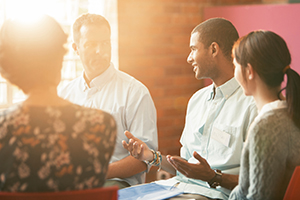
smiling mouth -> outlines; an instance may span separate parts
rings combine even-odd
[[[193,65],[193,71],[196,71],[197,70],[197,66],[195,65]]]

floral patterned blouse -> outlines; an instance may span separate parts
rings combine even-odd
[[[113,152],[116,138],[116,125],[113,117],[109,114],[102,111],[83,107],[71,104],[64,106],[43,107],[39,106],[24,106],[21,104],[0,113],[0,191],[22,192],[76,190],[89,188],[100,187],[104,184],[110,158]]]

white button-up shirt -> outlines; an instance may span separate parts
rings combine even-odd
[[[214,97],[213,84],[198,91],[192,96],[188,104],[185,126],[180,141],[182,145],[180,155],[191,163],[198,163],[199,161],[193,157],[193,152],[195,151],[208,161],[212,169],[220,169],[223,173],[238,174],[243,143],[246,137],[247,129],[257,114],[257,110],[253,98],[244,96],[242,89],[234,78],[233,78],[215,89],[215,95]],[[231,191],[221,187],[215,189],[209,188],[206,182],[199,180],[188,178],[177,171],[177,176],[166,182],[161,181],[157,183],[167,185],[171,185],[179,181],[181,182],[177,187],[188,193],[197,193],[212,198],[227,199]]]
[[[156,116],[156,110],[150,94],[147,88],[142,83],[125,73],[114,68],[113,64],[103,73],[90,82],[90,88],[86,83],[83,74],[79,77],[75,79],[59,91],[59,96],[73,103],[87,107],[100,109],[112,114],[116,121],[118,134],[114,153],[110,161],[113,162],[123,159],[129,155],[128,151],[122,147],[122,140],[128,141],[127,137],[124,135],[124,131],[127,130],[146,143],[151,148],[156,150],[158,147]],[[140,173],[134,176],[122,180],[132,185],[143,183],[145,179],[144,173]]]

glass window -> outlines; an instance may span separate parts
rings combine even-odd
[[[29,13],[45,13],[55,18],[62,26],[64,30],[69,36],[67,44],[68,52],[65,56],[63,63],[62,74],[62,78],[58,88],[62,87],[64,85],[78,76],[82,73],[83,67],[79,58],[72,49],[72,40],[70,32],[72,23],[80,15],[87,12],[100,14],[106,17],[111,26],[112,34],[111,36],[112,40],[112,61],[118,69],[118,33],[117,10],[117,0],[40,0],[0,0],[0,26],[6,18],[12,17],[23,14],[24,17],[30,17]],[[26,98],[22,91],[9,83],[0,75],[0,109],[5,108],[15,103],[25,100]],[[24,16],[24,10],[27,12],[26,16]]]

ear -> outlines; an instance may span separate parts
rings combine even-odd
[[[74,51],[75,51],[77,55],[79,55],[78,46],[77,47],[76,43],[72,43],[72,47]]]
[[[210,46],[211,53],[213,57],[216,57],[218,54],[220,50],[219,46],[216,42],[212,42]]]
[[[249,63],[248,62],[246,70],[246,74],[249,80],[253,80],[255,75],[255,72],[251,64]]]

